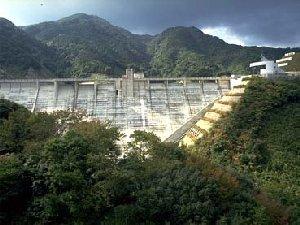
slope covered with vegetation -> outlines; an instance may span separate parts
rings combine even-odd
[[[81,122],[81,115],[60,112],[53,115],[42,113],[34,114],[21,107],[1,99],[0,106],[0,224],[117,224],[123,225],[158,224],[227,224],[268,224],[270,217],[263,206],[255,200],[254,195],[253,184],[246,179],[198,157],[190,154],[173,143],[162,143],[155,135],[137,131],[133,136],[133,141],[129,143],[124,157],[120,158],[121,151],[116,144],[120,136],[117,129],[98,122]]]
[[[3,18],[0,18],[0,78],[35,77],[57,77],[66,71],[68,64],[64,59],[65,58],[60,57],[56,50],[48,47],[30,36],[26,33],[20,29],[16,27],[9,21]]]
[[[159,224],[254,224],[258,225],[285,224],[297,224],[299,220],[299,98],[300,94],[299,79],[287,80],[268,80],[256,78],[250,82],[241,101],[228,117],[218,123],[214,129],[191,149],[179,148],[176,143],[163,143],[153,134],[140,131],[135,132],[122,157],[117,143],[121,135],[115,127],[98,122],[83,122],[81,113],[61,112],[50,115],[43,113],[31,113],[23,107],[5,100],[0,101],[0,224],[114,224],[118,225]]]
[[[86,76],[92,73],[98,72],[110,75],[118,75],[123,73],[128,66],[133,67],[142,68],[146,66],[150,58],[146,51],[146,43],[150,37],[135,35],[124,29],[112,25],[105,20],[95,16],[91,16],[84,14],[76,14],[69,17],[64,18],[55,22],[47,22],[23,28],[27,33],[50,46],[58,49],[62,56],[69,60],[72,66],[71,67],[70,75],[77,76],[77,75]]]
[[[245,74],[250,73],[249,66],[250,62],[259,61],[262,53],[268,58],[275,60],[282,56],[287,50],[282,48],[250,47],[244,47],[232,44],[229,44],[218,38],[205,34],[200,30],[195,27],[175,27],[168,29],[154,39],[149,46],[149,50],[152,55],[151,66],[151,73],[153,74],[169,76],[214,76],[220,74],[234,73]]]
[[[169,28],[157,36],[133,34],[122,28],[113,25],[101,18],[84,14],[75,14],[60,20],[51,22],[45,22],[20,29],[16,27],[10,22],[4,19],[0,19],[0,66],[2,77],[43,77],[76,76],[85,77],[95,73],[106,74],[110,76],[118,76],[124,73],[125,68],[133,68],[138,71],[143,71],[149,76],[214,76],[222,74],[239,73],[249,73],[249,63],[260,59],[261,53],[270,59],[278,59],[285,53],[291,51],[299,51],[300,49],[255,47],[246,47],[229,44],[218,38],[205,34],[195,27],[177,27]]]
[[[55,22],[47,22],[23,28],[27,33],[59,51],[62,57],[69,61],[72,64],[69,76],[88,76],[92,73],[104,73],[110,75],[121,75],[127,67],[132,67],[139,71],[141,70],[152,76],[213,76],[226,73],[249,73],[249,63],[259,59],[262,53],[270,59],[278,59],[286,52],[290,51],[290,49],[278,48],[269,48],[245,47],[228,44],[218,38],[205,34],[195,27],[176,27],[168,29],[160,34],[155,36],[145,35],[135,35],[126,30],[112,25],[106,21],[98,17],[84,14],[76,14]]]
[[[257,78],[251,81],[245,92],[244,97],[231,114],[222,121],[218,123],[212,132],[198,142],[194,149],[197,154],[205,155],[211,160],[220,165],[231,168],[246,174],[255,182],[260,191],[256,196],[257,200],[267,207],[268,210],[274,214],[274,221],[278,224],[286,224],[289,220],[291,224],[298,224],[300,216],[299,213],[300,210],[299,205],[300,201],[299,194],[299,180],[300,164],[299,149],[300,145],[299,138],[299,128],[300,120],[299,115],[300,81],[298,78],[290,80],[266,80]]]

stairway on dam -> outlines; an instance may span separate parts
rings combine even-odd
[[[245,90],[245,86],[247,85],[249,81],[242,81],[242,78],[239,85],[234,87],[228,92],[223,95],[223,96],[216,100],[203,110],[197,115],[193,118],[184,126],[169,137],[165,141],[172,142],[180,142],[180,144],[188,147],[194,145],[196,141],[202,138],[205,134],[209,133],[212,128],[213,128],[214,124],[225,116],[231,111],[232,111],[233,105],[239,102]]]
[[[86,113],[88,119],[96,119],[102,121],[109,121],[114,125],[120,128],[121,132],[127,135],[131,134],[135,130],[144,130],[148,132],[152,132],[164,140],[181,127],[202,110],[215,100],[230,90],[230,78],[208,77],[168,78],[136,78],[128,76],[121,78],[111,78],[99,81],[88,78],[76,78],[33,80],[28,79],[18,80],[0,80],[0,97],[7,99],[25,106],[32,111],[41,112],[52,112],[60,110],[83,111]]]

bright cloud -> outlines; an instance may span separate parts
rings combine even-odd
[[[201,29],[205,34],[208,34],[219,37],[219,38],[224,40],[226,42],[231,44],[235,44],[245,46],[245,42],[242,39],[242,38],[233,33],[230,29],[231,28],[225,27],[208,27]]]

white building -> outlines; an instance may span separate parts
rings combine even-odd
[[[260,67],[260,74],[264,76],[272,75],[277,74],[283,74],[284,72],[280,67],[279,69],[278,64],[271,60],[269,60],[264,57],[263,56],[260,62],[255,62],[250,64],[250,68],[255,67]]]

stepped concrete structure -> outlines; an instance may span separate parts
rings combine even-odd
[[[282,59],[276,60],[276,62],[278,65],[278,67],[282,69],[287,73],[295,74],[300,75],[300,52],[289,52],[284,55]]]
[[[206,134],[210,132],[213,127],[215,123],[228,114],[232,109],[234,104],[238,103],[242,96],[244,92],[245,88],[249,81],[243,81],[243,78],[249,78],[252,76],[245,76],[236,79],[231,82],[233,84],[232,89],[228,92],[224,93],[224,95],[217,99],[203,110],[197,115],[170,136],[166,141],[173,142],[178,142],[182,145],[189,146],[193,146],[197,140],[201,139]]]
[[[100,79],[84,78],[42,79],[0,80],[0,98],[4,98],[23,105],[34,112],[52,112],[62,110],[81,111],[85,111],[88,119],[97,119],[101,121],[111,121],[112,124],[120,128],[121,132],[129,135],[135,130],[143,130],[154,133],[164,140],[189,121],[211,103],[222,96],[231,89],[230,77],[200,77],[178,78],[144,78],[142,74],[134,74],[132,70],[128,70],[125,76],[121,78]],[[201,129],[209,129],[210,124],[203,121],[200,125]],[[209,114],[209,118],[213,117],[213,114]]]

